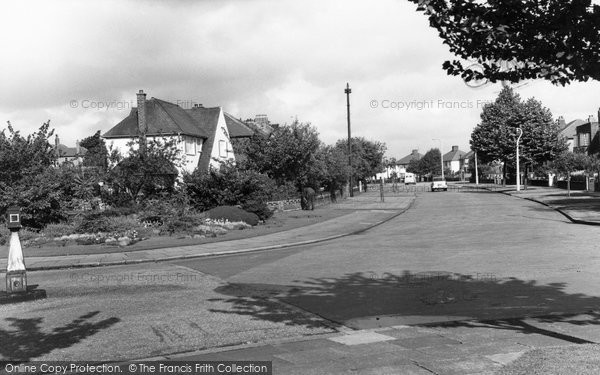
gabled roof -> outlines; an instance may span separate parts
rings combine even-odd
[[[473,158],[475,153],[473,152],[475,151],[471,150],[468,152],[464,155],[463,155],[461,159],[469,159]]]
[[[203,143],[202,150],[199,161],[198,168],[205,171],[209,168],[214,141],[221,109],[220,107],[204,108],[206,107],[194,107],[186,111],[204,131],[208,136],[208,141]]]
[[[250,137],[254,135],[254,131],[248,127],[245,123],[235,118],[231,115],[225,112],[224,111],[224,115],[230,138],[235,138]]]
[[[86,154],[87,151],[88,150],[82,147],[79,148],[79,152],[77,152],[77,147],[69,147],[65,145],[61,144],[57,146],[59,158],[60,157],[71,157],[82,156]]]
[[[419,160],[424,156],[415,150],[410,154],[400,159],[395,163],[398,165],[406,165],[410,163],[410,161],[414,159]]]
[[[587,122],[580,119],[577,119],[572,121],[565,125],[563,129],[560,130],[560,134],[561,134],[569,138],[573,138],[576,134],[576,128],[581,125],[585,124]]]
[[[147,135],[171,135],[176,134],[187,135],[202,138],[208,138],[206,131],[197,125],[194,120],[184,109],[177,105],[154,98],[146,100],[146,113]],[[133,108],[128,116],[103,135],[104,138],[120,138],[135,137],[139,135],[138,128],[138,108]]]
[[[466,155],[466,152],[457,149],[451,151],[447,153],[443,156],[443,160],[444,162],[449,161],[456,161],[464,158],[464,155]]]

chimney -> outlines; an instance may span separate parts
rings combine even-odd
[[[56,134],[55,137],[55,154],[57,158],[60,156],[59,147],[60,142],[58,134]]]
[[[412,155],[414,155],[418,154],[418,150],[417,149],[413,149],[412,151]]]
[[[78,139],[76,142],[76,155],[79,155],[80,153],[80,142]]]
[[[588,120],[589,124],[590,123],[596,122],[596,120],[594,116],[593,115],[589,115]]]
[[[566,126],[566,122],[563,116],[559,116],[558,120],[558,124],[561,129],[565,127]],[[600,112],[600,109],[599,110]]]
[[[458,151],[458,146],[452,146],[452,152],[454,152]]]
[[[145,138],[148,128],[147,129],[146,108],[146,93],[144,93],[142,89],[137,94],[137,98],[138,120],[138,130],[141,138]]]

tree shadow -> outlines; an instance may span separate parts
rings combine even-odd
[[[250,316],[256,319],[282,323],[292,326],[319,327],[336,325],[359,329],[404,325],[460,324],[466,327],[477,326],[475,322],[481,322],[499,329],[507,329],[551,335],[524,322],[523,317],[532,316],[542,316],[546,321],[571,323],[567,315],[593,311],[600,306],[600,297],[581,294],[570,294],[565,292],[566,283],[539,284],[533,280],[526,281],[515,278],[498,279],[494,274],[466,275],[441,271],[412,273],[408,270],[398,275],[390,273],[380,274],[368,271],[348,274],[338,278],[317,278],[296,282],[298,286],[263,284],[230,284],[218,287],[215,291],[228,297],[216,300],[231,304],[232,308],[225,310],[210,310],[215,312]],[[573,324],[600,324],[600,317],[597,313],[590,319],[580,320]]]
[[[54,328],[48,333],[42,331],[43,318],[7,318],[5,319],[13,329],[9,330],[0,329],[0,354],[4,360],[19,361],[29,361],[57,349],[67,348],[94,334],[115,324],[121,320],[113,317],[94,323],[89,321],[99,313],[99,311],[94,311],[83,315],[75,319],[71,322],[63,326]]]

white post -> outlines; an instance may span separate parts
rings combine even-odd
[[[480,184],[479,183],[478,172],[478,167],[477,152],[475,152],[475,165],[476,181],[476,185]]]
[[[12,230],[9,245],[9,252],[7,268],[7,272],[14,271],[25,271],[25,267],[23,258],[23,254],[18,232]]]

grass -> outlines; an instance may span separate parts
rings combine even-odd
[[[137,251],[162,248],[193,245],[248,238],[279,232],[317,223],[347,214],[346,210],[337,210],[330,205],[318,207],[313,211],[299,211],[277,212],[263,224],[245,230],[232,230],[223,235],[215,237],[197,238],[186,238],[181,235],[152,237],[124,248],[106,245],[79,245],[57,246],[42,245],[38,247],[24,247],[25,255],[31,257],[92,254],[97,253],[111,253],[127,251]]]

